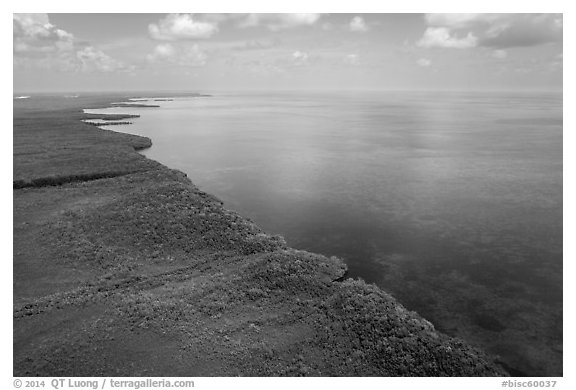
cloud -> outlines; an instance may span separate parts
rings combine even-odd
[[[417,43],[418,46],[430,48],[434,47],[447,48],[453,48],[462,49],[474,47],[477,45],[477,38],[472,33],[468,33],[465,37],[459,38],[452,36],[450,30],[444,27],[428,27],[426,30],[422,38]]]
[[[233,14],[215,13],[217,14],[169,14],[157,23],[153,23],[148,26],[148,30],[150,37],[156,40],[173,41],[203,39],[207,39],[218,33],[220,24],[228,23],[232,23],[241,28],[245,28],[263,26],[273,31],[298,27],[303,26],[309,26],[313,25],[321,18],[321,14],[313,13],[287,13],[279,14],[269,13]]]
[[[364,32],[368,31],[368,27],[365,22],[363,18],[359,16],[355,16],[350,22],[348,26],[350,31],[353,32]]]
[[[424,58],[419,58],[416,63],[420,66],[423,67],[430,67],[432,63],[432,61],[428,59]]]
[[[153,53],[147,56],[148,62],[162,62],[180,66],[201,67],[206,64],[208,56],[200,48],[197,44],[190,46],[183,47],[181,46],[177,47],[170,43],[163,43],[165,44],[160,44],[155,47]]]
[[[490,23],[499,18],[499,14],[490,14],[468,13],[438,13],[436,14],[425,14],[425,20],[429,26],[446,27],[451,29],[466,28],[477,23]]]
[[[160,44],[155,47],[153,53],[148,55],[147,59],[152,62],[156,61],[169,60],[176,56],[176,51],[173,45],[168,43],[166,44]]]
[[[494,50],[492,53],[492,57],[499,59],[503,59],[507,58],[507,52],[504,50]]]
[[[194,14],[169,14],[158,22],[158,24],[153,23],[148,26],[148,30],[151,37],[156,40],[176,41],[177,40],[204,39],[208,38],[218,32],[218,26],[216,21],[208,21],[194,20]]]
[[[107,55],[93,46],[78,43],[72,34],[58,28],[50,23],[48,14],[13,14],[13,27],[14,67],[30,69],[39,68],[73,72],[99,72],[130,71],[134,69]]]
[[[563,19],[561,14],[471,14],[426,14],[425,19],[428,26],[422,38],[418,41],[418,45],[424,47],[468,48],[479,46],[490,47],[500,49],[531,46],[562,41],[563,37]]]
[[[43,53],[47,53],[71,50],[74,44],[74,39],[73,35],[50,24],[49,19],[47,14],[13,14],[13,43],[14,53],[31,56]]]
[[[265,50],[273,48],[281,44],[281,40],[277,39],[263,39],[261,40],[249,40],[240,45],[236,45],[231,48],[234,50]]]
[[[265,26],[271,30],[274,31],[302,26],[312,26],[320,19],[322,15],[318,13],[285,13],[281,14],[263,13],[252,13],[254,14],[249,14],[238,24],[242,27],[248,27]]]
[[[81,70],[87,72],[91,72],[95,71],[100,72],[110,72],[131,70],[131,69],[119,61],[112,58],[101,51],[91,46],[88,46],[76,52],[76,56],[80,62]]]
[[[305,52],[297,51],[292,54],[293,63],[298,66],[299,66],[303,65],[307,63],[309,58],[309,54]]]
[[[554,42],[561,42],[563,38],[563,22],[562,15],[548,14],[523,14],[507,16],[497,19],[490,27],[487,31],[481,42],[482,46],[502,48],[534,46]]]
[[[356,54],[349,54],[344,57],[344,62],[349,65],[353,65],[354,66],[359,65],[359,56]]]

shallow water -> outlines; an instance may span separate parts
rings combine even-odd
[[[344,93],[223,94],[208,98],[179,98],[159,103],[162,108],[113,108],[94,112],[142,114],[127,126],[114,126],[109,129],[149,136],[154,146],[143,154],[168,166],[185,171],[197,186],[221,198],[227,206],[256,221],[266,231],[283,235],[291,246],[345,258],[350,276],[362,278],[394,294],[406,307],[417,311],[443,331],[487,350],[515,375],[562,375],[562,94],[360,92]]]

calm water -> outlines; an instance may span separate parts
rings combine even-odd
[[[142,114],[131,126],[115,126],[109,128],[152,137],[154,145],[145,155],[186,173],[201,188],[220,197],[227,206],[254,220],[268,232],[282,234],[291,246],[344,258],[353,277],[360,277],[392,293],[408,308],[419,312],[444,332],[462,338],[492,354],[515,375],[562,375],[562,94],[414,93],[346,93],[223,94],[208,98],[178,98],[155,109],[116,108],[99,111]]]

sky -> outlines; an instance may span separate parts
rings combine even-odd
[[[559,14],[333,14],[310,13],[289,14],[13,14],[13,92],[175,91],[258,90],[373,90],[561,90],[563,81],[563,16]]]

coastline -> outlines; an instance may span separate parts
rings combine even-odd
[[[108,106],[112,100],[103,98],[96,101],[76,100],[60,107],[34,107],[34,98],[17,102],[30,109],[14,115],[14,375],[71,376],[125,375],[220,376],[242,375],[383,376],[493,376],[506,374],[482,352],[436,331],[433,325],[375,286],[344,278],[345,266],[340,260],[289,248],[280,237],[267,235],[250,220],[224,208],[217,198],[198,189],[186,176],[136,152],[152,145],[150,139],[104,130],[80,120],[103,117],[78,111],[85,105]]]

